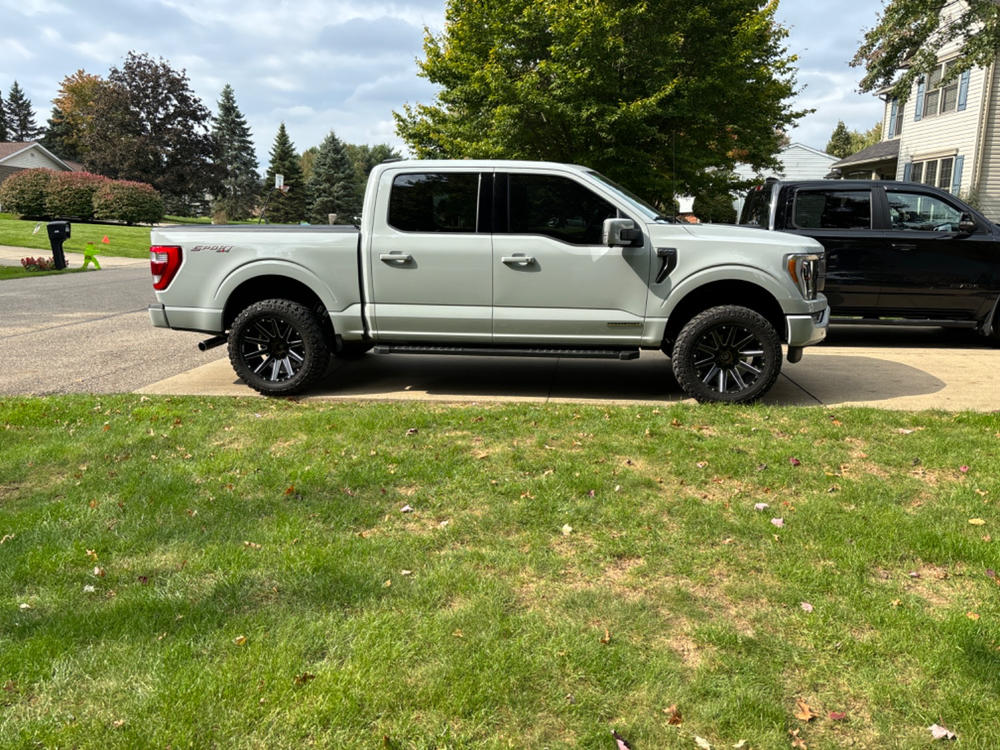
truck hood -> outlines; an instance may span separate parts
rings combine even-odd
[[[789,233],[770,231],[758,228],[719,224],[650,224],[648,228],[654,246],[670,245],[671,240],[681,237],[720,243],[729,243],[745,247],[759,245],[763,252],[773,252],[775,247],[781,248],[783,252],[823,252],[823,246],[814,239]]]

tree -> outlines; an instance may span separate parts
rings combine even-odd
[[[83,160],[84,156],[86,136],[92,130],[95,104],[98,92],[105,83],[102,78],[79,69],[74,73],[65,77],[61,83],[58,94],[53,100],[53,110],[49,125],[49,130],[55,129],[56,133],[50,141],[62,150],[53,152],[58,155],[77,160]]]
[[[58,106],[54,106],[50,117],[45,128],[45,132],[40,141],[43,146],[61,159],[80,160],[81,156],[75,144],[74,133],[64,114]]]
[[[851,135],[844,122],[840,120],[832,133],[829,141],[826,146],[825,151],[839,159],[842,159],[854,153]]]
[[[26,142],[34,140],[42,133],[36,124],[31,103],[15,79],[10,89],[5,107],[7,122],[7,136],[11,142]]]
[[[854,131],[850,132],[852,148],[852,153],[856,153],[881,141],[882,137],[882,122],[876,122],[870,130],[864,132]]]
[[[282,122],[276,135],[270,154],[270,162],[266,177],[265,192],[267,205],[266,214],[269,221],[277,223],[298,222],[304,219],[306,214],[306,191],[299,158]],[[284,176],[284,190],[275,190],[274,185],[276,173]]]
[[[853,66],[865,68],[866,72],[859,85],[860,92],[871,92],[892,86],[892,95],[901,100],[907,98],[915,81],[939,63],[939,55],[943,46],[958,47],[959,54],[945,74],[942,83],[948,82],[973,66],[985,66],[995,61],[1000,49],[1000,13],[992,0],[968,0],[953,7],[943,16],[942,12],[949,3],[945,0],[888,0],[874,27],[866,31],[864,39],[851,62]]]
[[[358,195],[363,197],[369,175],[374,167],[386,161],[401,158],[401,153],[387,144],[379,144],[372,146],[366,144],[360,145],[346,144],[347,153],[354,169],[356,188]]]
[[[667,205],[673,193],[697,194],[741,162],[759,169],[774,167],[781,133],[806,113],[791,109],[790,100],[795,93],[794,60],[781,43],[788,31],[775,21],[776,0],[662,0],[656,4],[638,0],[513,0],[504,3],[475,0],[448,0],[445,31],[439,36],[426,34],[420,74],[441,87],[434,104],[409,106],[395,115],[397,132],[419,156],[519,158],[571,161],[594,167],[648,198]]]
[[[308,184],[312,176],[314,164],[320,148],[316,146],[311,146],[302,153],[300,157],[300,163],[304,178]]]
[[[0,92],[0,142],[8,142],[8,125],[5,106],[3,101],[2,92]]]
[[[215,164],[216,150],[209,128],[212,115],[191,89],[185,71],[174,71],[167,61],[129,51],[121,68],[112,67],[105,84],[98,87],[92,110],[91,128],[84,134],[84,161],[89,170],[111,177],[149,183],[162,193],[169,213],[199,212],[203,210],[206,193],[217,192],[221,179]]]
[[[353,217],[361,213],[361,196],[357,191],[356,175],[344,144],[331,131],[323,141],[316,156],[308,186],[310,201],[310,219],[315,223],[327,223],[329,214],[338,214],[337,223],[353,223]]]
[[[213,211],[224,213],[228,220],[248,218],[258,201],[260,190],[260,180],[257,170],[258,165],[251,136],[251,131],[236,103],[232,87],[228,83],[224,86],[218,105],[218,113],[214,119],[212,134],[218,150],[217,164],[222,172],[220,191],[216,194]]]

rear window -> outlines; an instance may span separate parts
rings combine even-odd
[[[474,233],[476,228],[479,181],[479,173],[419,173],[398,175],[393,181],[389,204],[388,222],[390,226],[405,232],[456,233]]]
[[[795,227],[803,229],[871,229],[871,190],[801,190],[796,195],[793,213],[793,222]]]
[[[770,205],[772,189],[769,183],[752,189],[747,196],[743,206],[739,222],[741,224],[768,228],[770,224]]]

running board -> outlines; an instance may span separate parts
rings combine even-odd
[[[634,360],[640,357],[639,349],[598,349],[523,347],[494,347],[436,346],[399,344],[377,344],[372,351],[379,354],[420,354],[443,355],[506,356],[553,357]]]
[[[872,325],[887,326],[930,327],[975,328],[979,325],[976,321],[947,319],[922,319],[884,318],[862,318],[850,317],[840,318],[833,316],[829,319],[831,324],[848,325]]]

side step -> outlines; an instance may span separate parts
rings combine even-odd
[[[938,319],[921,318],[917,319],[895,318],[873,318],[841,317],[831,316],[830,324],[849,325],[905,326],[912,327],[938,327],[961,328],[975,328],[979,325],[977,321],[972,320]]]
[[[377,344],[372,351],[379,354],[415,354],[448,355],[499,356],[554,357],[607,359],[632,360],[640,358],[639,349],[623,349],[607,348],[603,349],[522,347],[481,347],[459,346],[438,346],[399,344]]]

